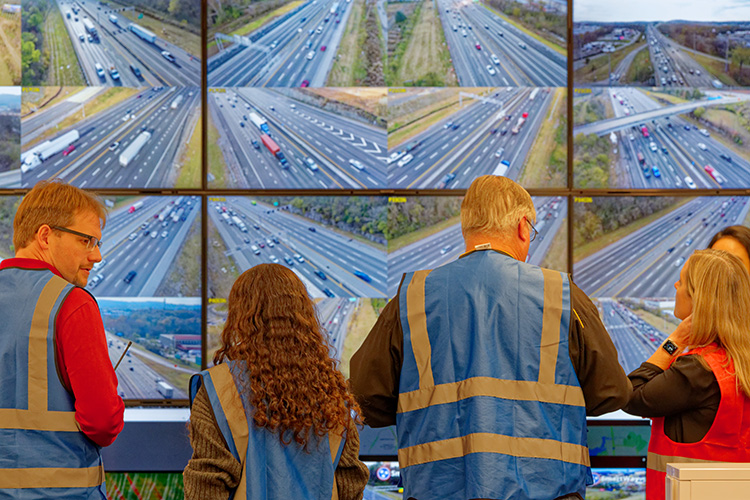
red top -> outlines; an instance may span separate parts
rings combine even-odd
[[[646,487],[646,497],[650,500],[664,500],[665,494],[666,462],[746,462],[750,461],[750,400],[738,386],[733,363],[728,357],[724,348],[712,343],[707,346],[693,349],[682,355],[699,354],[706,361],[718,382],[721,393],[719,407],[712,425],[701,441],[694,443],[680,443],[673,441],[664,434],[664,417],[653,418],[651,437],[648,449]]]
[[[123,427],[124,402],[117,394],[118,382],[109,357],[106,338],[99,308],[92,296],[81,288],[75,287],[69,294],[61,306],[56,321],[56,360],[62,383],[75,397],[75,418],[84,434],[99,446],[111,445]],[[51,265],[39,260],[22,258],[13,258],[0,261],[0,269],[10,267],[30,269],[48,269],[60,277],[60,273]]]

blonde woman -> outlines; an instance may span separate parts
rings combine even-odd
[[[683,321],[649,359],[629,375],[635,389],[625,411],[653,419],[647,466],[647,500],[662,500],[665,496],[665,471],[667,462],[715,461],[720,462],[750,462],[750,331],[750,278],[740,258],[726,252],[715,250],[698,250],[685,263],[677,282],[674,315]]]

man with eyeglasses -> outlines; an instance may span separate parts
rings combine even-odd
[[[430,500],[511,499],[576,499],[584,497],[586,484],[591,482],[586,435],[586,415],[597,415],[616,410],[625,405],[633,388],[617,361],[617,354],[593,304],[566,274],[524,263],[536,233],[533,224],[536,214],[531,197],[520,185],[504,177],[488,175],[474,179],[461,205],[461,224],[466,250],[457,260],[435,269],[404,274],[396,298],[386,305],[370,333],[351,361],[351,382],[367,424],[375,428],[396,424],[399,461],[405,499]]]
[[[57,180],[39,182],[22,200],[15,215],[13,241],[16,257],[0,261],[0,380],[3,386],[0,395],[0,497],[52,499],[107,499],[100,448],[111,444],[123,428],[124,403],[117,393],[117,381],[109,356],[101,315],[95,300],[84,288],[94,264],[101,261],[101,231],[106,221],[106,211],[100,200],[92,194]]]

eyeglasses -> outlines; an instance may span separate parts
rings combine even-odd
[[[525,219],[530,226],[530,227],[533,232],[533,233],[530,238],[530,242],[533,242],[535,239],[538,233],[538,231],[534,226],[529,219]]]
[[[97,237],[66,228],[58,226],[49,226],[53,229],[68,233],[87,239],[86,249],[89,251],[93,251],[97,247],[101,248],[102,242]]]

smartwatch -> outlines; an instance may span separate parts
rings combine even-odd
[[[680,349],[675,343],[668,339],[662,346],[662,347],[670,356],[674,356]]]

